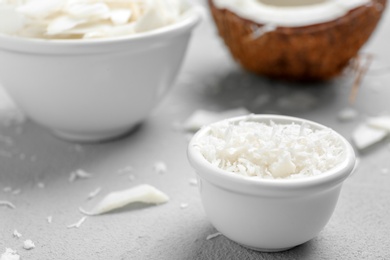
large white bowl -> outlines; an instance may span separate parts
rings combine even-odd
[[[108,139],[123,134],[145,119],[156,105],[167,92],[180,68],[192,31],[201,18],[201,14],[198,8],[192,7],[185,19],[166,27],[143,33],[117,38],[82,40],[54,40],[32,39],[0,35],[0,82],[14,100],[27,115],[38,123],[52,130],[59,135],[72,140],[93,141]]]
[[[352,147],[342,136],[336,133],[342,142],[346,153],[346,158],[340,165],[328,171],[318,175],[307,177],[287,179],[265,179],[250,177],[244,177],[235,173],[229,172],[214,166],[204,158],[197,147],[197,140],[208,133],[210,127],[203,127],[192,139],[188,148],[188,158],[198,175],[200,182],[200,194],[205,211],[209,219],[216,229],[230,239],[246,247],[262,251],[282,251],[304,243],[313,238],[322,230],[329,220],[335,208],[343,182],[352,171],[355,163],[355,155]],[[321,129],[326,127],[319,124],[299,118],[271,115],[253,115],[250,120],[267,123],[271,120],[276,123],[295,123],[300,124],[304,122],[314,129]],[[247,116],[229,119],[235,121],[248,120]]]

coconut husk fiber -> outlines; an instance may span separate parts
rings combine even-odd
[[[209,0],[210,9],[219,33],[236,61],[242,65],[246,70],[262,75],[274,78],[302,81],[328,80],[340,74],[349,63],[352,58],[356,56],[360,49],[367,41],[375,29],[386,6],[386,0],[372,0],[371,4],[358,7],[350,11],[344,16],[329,22],[300,27],[279,27],[256,37],[256,29],[261,29],[264,25],[240,17],[230,10],[218,8],[213,4],[213,0]]]

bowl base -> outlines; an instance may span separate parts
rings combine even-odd
[[[128,127],[129,128],[124,128],[117,130],[101,132],[91,133],[93,132],[86,133],[74,132],[57,130],[53,130],[54,135],[55,135],[60,138],[68,141],[77,142],[82,142],[89,143],[100,142],[111,141],[117,139],[118,139],[131,133],[136,129],[137,129],[140,124],[136,124],[136,125]]]
[[[295,247],[295,246],[283,248],[267,248],[253,247],[241,244],[240,245],[244,247],[255,251],[264,252],[272,253],[273,252],[279,252],[286,251]]]

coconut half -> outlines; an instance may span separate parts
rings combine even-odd
[[[374,30],[386,6],[386,0],[209,0],[210,9],[220,35],[224,40],[234,58],[247,70],[270,77],[294,80],[327,80],[339,75],[368,39]]]

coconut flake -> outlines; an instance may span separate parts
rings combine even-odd
[[[341,121],[350,121],[358,117],[358,113],[355,109],[351,108],[346,108],[340,111],[339,111],[338,115],[338,119]]]
[[[14,204],[8,201],[2,200],[0,200],[0,206],[5,206],[11,208],[9,209],[14,209],[16,208]]]
[[[79,228],[84,222],[87,218],[86,216],[83,216],[80,220],[73,224],[68,225],[67,227],[68,229],[73,228]]]
[[[15,238],[19,238],[23,236],[15,229],[13,232],[13,235]]]
[[[46,219],[49,224],[53,223],[52,222],[52,216],[47,216]]]
[[[192,186],[197,186],[198,184],[198,180],[195,178],[190,178],[189,180],[189,184]]]
[[[90,200],[97,196],[101,191],[102,190],[101,187],[99,187],[89,193],[87,199]]]
[[[165,163],[162,161],[157,161],[159,162],[155,162],[154,166],[153,164],[153,169],[155,173],[162,174],[163,174],[167,172],[167,167],[166,163]]]
[[[90,1],[60,0],[26,0],[24,1],[6,1],[7,5],[0,2],[0,33],[10,33],[21,36],[50,39],[83,39],[105,37],[110,37],[133,34],[137,32],[143,32],[160,28],[179,21],[185,16],[190,7],[181,1],[173,0],[156,0],[142,1],[126,0],[116,1],[106,0],[98,1],[94,0]]]
[[[385,139],[388,134],[388,131],[371,127],[366,124],[361,124],[353,131],[352,135],[352,139],[355,145],[359,150],[363,150]]]
[[[17,251],[10,248],[6,248],[5,252],[1,255],[0,260],[20,260],[20,257],[17,253]]]
[[[187,203],[181,203],[180,206],[181,209],[185,209],[190,205]]]
[[[23,248],[27,250],[31,250],[31,249],[35,248],[35,244],[30,239],[26,239],[28,240],[25,240],[23,244]]]
[[[138,202],[156,204],[161,204],[166,202],[170,199],[168,196],[154,187],[147,184],[136,186],[129,189],[118,191],[112,192],[106,195],[91,211],[87,211],[81,208],[79,209],[83,214],[90,215],[99,215],[116,209],[121,208],[131,203]]]
[[[216,233],[208,235],[206,238],[206,240],[210,240],[222,235],[222,233],[218,232],[216,232]]]
[[[381,116],[370,118],[367,120],[367,124],[372,127],[388,131],[389,133],[390,131],[390,116],[386,115],[385,116]]]
[[[93,176],[92,174],[85,171],[81,169],[79,169],[70,173],[69,182],[73,182],[78,179],[87,179],[92,177]]]
[[[131,10],[121,9],[117,9],[119,10],[112,10],[110,13],[110,18],[113,24],[116,25],[121,25],[126,24],[129,20],[131,16],[132,12]]]

